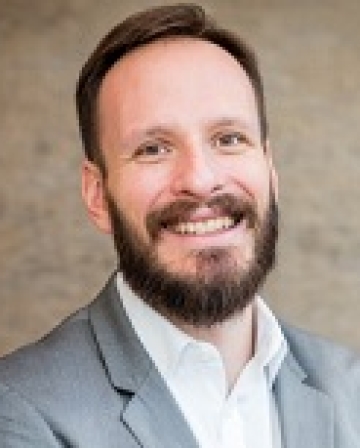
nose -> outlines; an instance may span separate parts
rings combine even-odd
[[[176,165],[173,186],[174,194],[178,196],[190,196],[199,199],[205,199],[223,188],[223,182],[218,161],[217,162],[214,154],[211,154],[211,150],[206,148],[193,148],[189,151],[185,151],[180,160],[178,160]]]

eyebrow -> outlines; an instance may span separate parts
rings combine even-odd
[[[173,132],[170,130],[177,126],[173,126],[170,124],[166,124],[168,125],[163,124],[165,125],[156,125],[149,128],[136,128],[128,132],[124,140],[128,141],[132,141],[137,140],[141,138],[148,137],[154,137],[159,135],[160,134],[169,134]]]
[[[249,130],[253,129],[249,122],[241,117],[222,117],[209,122],[206,126],[209,129],[225,127],[235,127],[233,126],[239,127],[244,130]]]
[[[180,126],[176,123],[170,123],[166,123],[152,126],[148,128],[141,128],[131,130],[126,136],[124,140],[127,142],[131,142],[138,139],[156,137],[160,135],[168,135],[170,136],[174,134],[174,131],[182,134],[183,132]],[[252,131],[252,126],[245,120],[240,117],[220,117],[209,121],[204,123],[204,127],[207,131],[218,128],[225,127],[239,127],[244,130]]]

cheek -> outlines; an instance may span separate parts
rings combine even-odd
[[[264,159],[260,161],[255,159],[256,160],[249,160],[238,166],[237,172],[233,177],[234,181],[250,195],[256,202],[263,203],[268,201],[270,182],[270,168]]]
[[[115,201],[125,214],[131,225],[134,225],[141,233],[145,232],[145,222],[147,214],[156,207],[161,197],[164,186],[160,176],[149,175],[149,169],[145,173],[138,170],[127,170],[116,176],[117,180],[109,182],[109,189]]]

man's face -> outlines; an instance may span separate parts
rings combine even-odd
[[[256,248],[266,232],[265,224],[275,206],[276,179],[269,150],[263,145],[255,96],[252,86],[245,72],[234,58],[218,46],[200,40],[180,38],[152,43],[127,55],[108,72],[99,91],[99,138],[107,172],[102,191],[108,199],[109,230],[114,231],[120,215],[140,251],[162,270],[177,279],[191,279],[192,283],[210,284],[213,280],[243,278],[254,266]],[[131,236],[128,232],[120,237]],[[122,255],[120,250],[120,268]]]

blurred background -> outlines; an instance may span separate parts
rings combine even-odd
[[[359,144],[360,134],[360,2],[356,0],[217,0],[198,1],[221,22],[245,37],[257,51],[264,75],[272,145],[280,177],[281,235],[277,268],[266,285],[264,295],[279,315],[295,324],[360,349],[360,152]],[[0,0],[0,354],[4,354],[29,341],[37,339],[72,311],[89,302],[102,286],[115,265],[111,240],[97,233],[88,220],[80,199],[79,172],[82,151],[78,134],[73,95],[79,69],[102,36],[114,25],[130,13],[160,2],[138,0]]]

